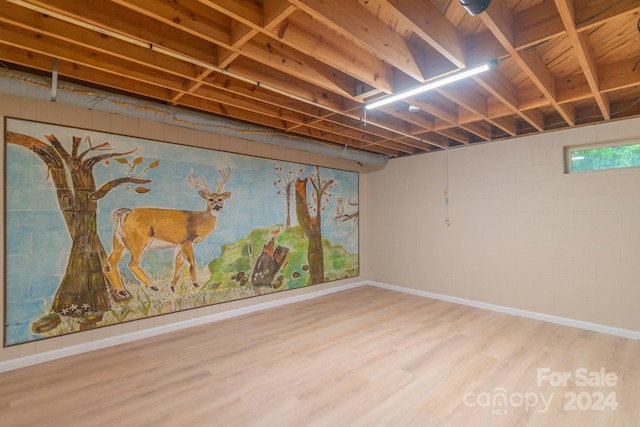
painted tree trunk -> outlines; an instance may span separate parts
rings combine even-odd
[[[110,308],[108,285],[103,272],[103,266],[106,259],[106,254],[95,228],[95,212],[81,214],[76,220],[77,225],[65,274],[59,286],[53,301],[52,310],[64,315],[79,316],[90,314],[100,314]]]
[[[81,316],[89,314],[99,314],[110,309],[109,286],[103,270],[106,260],[106,252],[97,232],[97,204],[91,197],[95,190],[92,172],[80,169],[71,172],[75,190],[72,220],[68,225],[70,234],[72,238],[72,246],[65,274],[59,286],[53,301],[52,310],[64,315],[75,316]]]
[[[317,211],[318,213],[314,216],[310,215],[307,197],[307,186],[308,178],[296,180],[295,186],[296,192],[296,212],[299,223],[308,238],[308,262],[310,269],[310,284],[324,283],[324,256],[322,244],[321,223],[319,205]]]
[[[279,246],[275,247],[275,238],[272,238],[267,244],[263,246],[261,253],[257,260],[252,273],[252,286],[266,286],[274,288],[279,286],[282,283],[275,283],[276,275],[284,262],[289,251],[287,247]]]
[[[286,211],[287,209],[285,228],[290,230],[291,226],[291,183],[289,183],[285,189],[286,203]]]

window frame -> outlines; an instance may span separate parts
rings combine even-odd
[[[567,146],[564,147],[564,160],[565,174],[606,171],[634,168],[640,167],[640,162],[638,165],[628,166],[611,167],[596,169],[574,170],[573,167],[572,157],[573,153],[577,151],[592,150],[611,147],[620,147],[634,145],[640,145],[640,138],[635,138],[633,139],[628,139],[601,143],[583,144]]]

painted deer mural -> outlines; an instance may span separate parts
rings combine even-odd
[[[158,291],[158,289],[140,266],[141,261],[147,249],[175,248],[173,277],[171,281],[171,290],[175,292],[175,287],[185,262],[189,265],[190,278],[193,286],[199,288],[196,276],[196,264],[192,244],[202,242],[216,227],[218,214],[223,207],[224,201],[232,196],[230,192],[223,192],[223,188],[232,173],[229,165],[226,169],[219,169],[220,180],[216,179],[217,188],[215,192],[210,190],[205,178],[197,179],[193,177],[193,171],[188,174],[187,181],[190,186],[199,190],[199,194],[206,202],[206,208],[201,211],[194,211],[146,207],[133,209],[124,208],[116,209],[112,215],[114,225],[113,242],[113,251],[108,257],[105,268],[105,273],[113,287],[117,298],[125,299],[131,297],[123,286],[118,268],[118,265],[126,250],[132,257],[127,267],[141,283],[151,290]]]

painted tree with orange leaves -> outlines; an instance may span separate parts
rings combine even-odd
[[[134,170],[139,168],[143,160],[140,156],[131,161],[125,157],[133,154],[138,148],[125,152],[114,152],[108,141],[93,145],[89,138],[73,137],[70,151],[53,135],[45,135],[46,142],[24,134],[7,131],[5,135],[6,142],[26,148],[41,159],[45,164],[56,191],[58,204],[71,239],[71,249],[65,273],[58,287],[52,303],[52,312],[70,316],[83,316],[92,315],[100,317],[102,313],[111,307],[109,284],[103,270],[106,259],[106,253],[97,231],[97,211],[98,201],[106,196],[109,192],[117,187],[123,187],[138,193],[145,193],[151,190],[144,185],[154,181],[142,178],[146,171],[159,165],[158,161],[153,162],[139,173],[134,174]],[[93,171],[94,167],[101,163],[109,165],[111,159],[130,168],[125,176],[113,179],[97,187]]]

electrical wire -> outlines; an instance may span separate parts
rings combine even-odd
[[[582,25],[583,24],[603,14],[627,0],[618,0],[618,1],[610,5],[604,9],[588,18],[584,19],[580,22],[576,22],[576,26]]]
[[[631,109],[640,102],[640,98],[638,98],[628,106],[620,110],[611,113],[610,116],[613,117],[615,116]],[[595,115],[577,118],[576,121],[581,121],[588,120],[596,118],[602,118],[601,114],[597,115]],[[551,127],[561,124],[562,124],[566,123],[564,121],[560,122],[559,122],[549,125]]]
[[[449,188],[449,170],[448,172],[449,166],[449,149],[445,147],[445,188],[444,193],[445,215],[445,221],[444,221],[447,226],[450,226],[451,224],[449,213],[449,200],[448,196]]]
[[[620,110],[610,113],[611,117],[621,114],[631,109],[636,106],[640,102],[640,98],[638,98],[626,107]],[[566,124],[565,120],[553,123],[546,125],[545,130],[552,130],[556,126],[562,125]],[[597,118],[602,118],[602,114],[595,115],[582,117],[577,118],[576,121],[583,121],[592,119]],[[492,139],[502,138],[510,135],[504,132],[500,134],[493,134]],[[531,127],[524,128],[523,132],[535,131],[536,129],[530,126]]]

